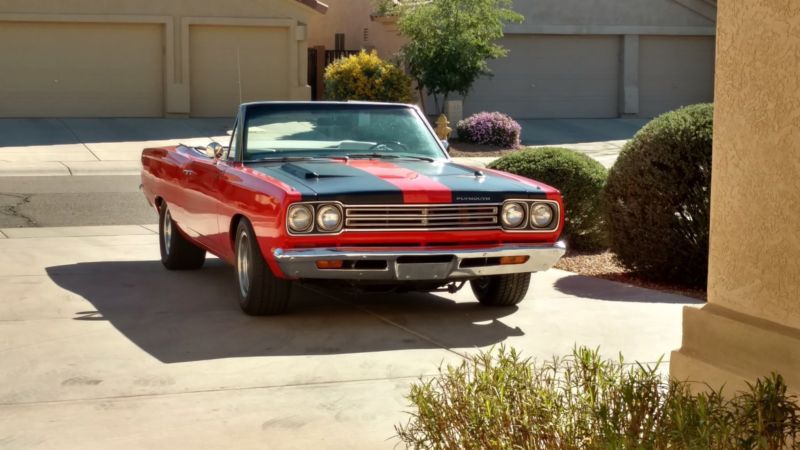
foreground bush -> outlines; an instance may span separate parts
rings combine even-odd
[[[606,181],[607,171],[600,163],[583,154],[561,148],[541,148],[524,150],[507,155],[492,163],[489,167],[534,179],[558,188],[563,195],[565,206],[565,226],[563,235],[572,249],[592,250],[604,248],[606,244],[604,217],[602,210],[602,190]]]
[[[713,104],[701,104],[687,107],[659,116],[642,128],[624,148],[609,175],[605,193],[605,203],[611,248],[623,265],[645,278],[702,287],[706,285],[708,260]]]
[[[513,349],[508,351],[501,347],[495,357],[490,353],[482,353],[472,357],[456,367],[441,368],[433,379],[421,381],[412,386],[409,398],[414,409],[407,424],[395,427],[400,440],[410,448],[467,449],[765,449],[797,448],[800,441],[800,407],[795,396],[787,395],[784,379],[776,374],[759,380],[745,391],[726,399],[720,391],[693,394],[686,383],[664,380],[653,367],[602,359],[596,350],[577,348],[566,358],[537,363],[522,358]]]
[[[400,68],[379,58],[375,51],[370,52],[362,51],[360,53],[338,60],[326,68],[324,76],[325,86],[325,97],[330,100],[337,100],[342,101],[351,100],[397,102],[406,103],[411,101],[411,80]]]
[[[509,116],[498,112],[482,112],[473,115],[457,123],[457,130],[459,139],[467,142],[486,145],[490,145],[503,148],[518,148],[520,144],[521,129],[520,125]]]

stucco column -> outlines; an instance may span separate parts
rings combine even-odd
[[[719,2],[718,17],[714,138],[711,204],[711,234],[709,280],[709,304],[699,310],[685,309],[683,344],[671,357],[671,374],[680,379],[706,381],[715,386],[741,387],[743,379],[752,379],[776,371],[783,375],[792,390],[800,393],[800,124],[800,8],[795,3],[770,0],[724,1]]]
[[[305,24],[299,24],[294,27],[295,37],[295,44],[293,47],[296,53],[294,57],[297,62],[297,72],[290,76],[290,83],[294,84],[291,88],[291,100],[311,100],[311,88],[308,84],[307,76],[308,66],[308,55],[307,32],[307,28]]]
[[[639,114],[639,35],[626,35],[623,37],[622,74],[622,88],[621,92],[622,96],[622,114]]]

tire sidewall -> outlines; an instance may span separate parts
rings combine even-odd
[[[261,257],[254,234],[250,225],[246,220],[242,220],[238,225],[236,231],[236,237],[234,243],[234,253],[235,257],[234,272],[237,295],[240,305],[244,309],[246,309],[254,297],[260,294],[257,284],[257,280],[259,269],[259,261]],[[238,257],[241,239],[244,234],[248,238],[250,263],[249,274],[249,287],[247,291],[247,295],[242,295],[241,285],[239,275],[239,259]]]
[[[167,263],[169,259],[169,255],[172,254],[174,249],[168,248],[165,243],[165,220],[168,210],[168,206],[166,202],[162,202],[162,203],[159,209],[159,242],[160,254],[162,263]],[[174,237],[171,241],[171,245],[174,246],[175,240]],[[173,222],[173,224],[173,234],[175,231]]]

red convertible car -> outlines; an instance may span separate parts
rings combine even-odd
[[[558,240],[564,219],[561,195],[556,189],[529,179],[489,169],[478,169],[454,163],[420,110],[410,105],[354,102],[266,102],[241,105],[228,147],[213,143],[205,148],[182,146],[144,149],[142,156],[142,187],[147,200],[158,212],[162,264],[169,270],[200,269],[208,251],[233,265],[241,309],[251,315],[276,314],[286,311],[294,283],[340,283],[366,290],[387,289],[405,291],[457,291],[468,281],[481,305],[510,306],[522,301],[528,289],[531,273],[551,268],[566,250]]]

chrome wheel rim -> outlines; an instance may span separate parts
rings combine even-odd
[[[163,238],[165,250],[165,254],[169,254],[170,250],[170,246],[172,238],[173,229],[170,211],[167,208],[164,215],[163,232]]]
[[[251,256],[249,241],[247,234],[243,232],[240,236],[237,248],[237,269],[240,291],[242,297],[247,297],[250,285],[250,278]]]

